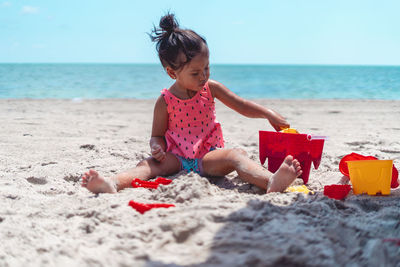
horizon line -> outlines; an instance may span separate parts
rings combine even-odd
[[[225,65],[248,66],[338,66],[371,67],[400,67],[400,64],[364,64],[332,63],[213,63],[209,65]],[[0,62],[0,66],[2,64],[61,64],[76,64],[76,65],[80,64],[85,65],[85,64],[90,65],[94,64],[113,65],[161,65],[158,61],[157,63],[151,62]]]

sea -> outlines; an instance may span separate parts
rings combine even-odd
[[[239,96],[251,99],[265,98],[274,99],[367,99],[400,100],[400,66],[353,66],[307,65],[229,65],[217,64],[210,67],[211,71],[210,78],[222,83]],[[1,63],[0,68],[0,98],[5,99],[11,98],[16,99],[22,98],[43,99],[51,98],[58,99],[88,99],[121,98],[150,99],[158,97],[161,89],[169,87],[173,82],[167,75],[160,64],[43,64]]]

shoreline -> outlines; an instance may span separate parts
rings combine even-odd
[[[338,169],[340,158],[352,152],[375,156],[381,159],[393,159],[396,167],[400,168],[400,100],[348,100],[339,99],[321,100],[311,99],[305,100],[259,99],[254,101],[280,112],[300,132],[328,136],[323,152],[321,164],[316,171],[312,166],[308,187],[316,194],[308,195],[300,193],[276,193],[266,194],[260,189],[242,182],[234,172],[223,178],[203,178],[196,174],[179,173],[170,177],[173,184],[153,190],[143,189],[126,189],[116,194],[93,195],[79,185],[79,179],[86,170],[94,168],[107,177],[134,166],[149,155],[148,143],[150,136],[154,99],[102,99],[77,101],[54,99],[0,99],[0,118],[3,123],[0,132],[0,224],[0,265],[66,266],[79,265],[117,266],[124,265],[146,266],[185,265],[229,266],[238,265],[290,265],[333,266],[350,264],[359,265],[396,265],[400,259],[399,247],[388,239],[400,238],[398,227],[398,211],[400,207],[400,188],[392,190],[390,196],[349,195],[344,201],[337,201],[323,196],[323,185],[342,183],[343,177]],[[222,126],[226,147],[242,147],[254,161],[258,161],[258,130],[273,131],[267,120],[246,118],[227,108],[217,101],[216,107],[217,117]],[[176,208],[152,210],[142,215],[127,205],[130,200],[146,203],[174,203]],[[294,184],[301,185],[302,181],[297,179]]]

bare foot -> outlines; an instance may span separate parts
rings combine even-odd
[[[106,178],[100,176],[97,171],[93,170],[88,171],[90,172],[86,172],[82,178],[82,187],[85,187],[90,191],[97,194],[98,193],[115,193],[118,191],[116,190],[117,186],[116,183],[110,179],[106,179]]]
[[[272,175],[270,179],[270,184],[267,193],[274,192],[283,192],[302,172],[301,167],[299,162],[290,155],[288,155],[283,162],[277,171]]]

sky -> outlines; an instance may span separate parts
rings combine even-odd
[[[194,30],[206,39],[210,50],[210,60],[212,64],[311,64],[358,65],[400,65],[400,1],[396,0],[256,0],[239,1],[231,0],[174,1],[166,0],[137,1],[133,0],[67,0],[0,0],[0,63],[159,63],[154,44],[147,35],[154,25],[158,25],[160,17],[169,11],[175,14],[181,27]]]

